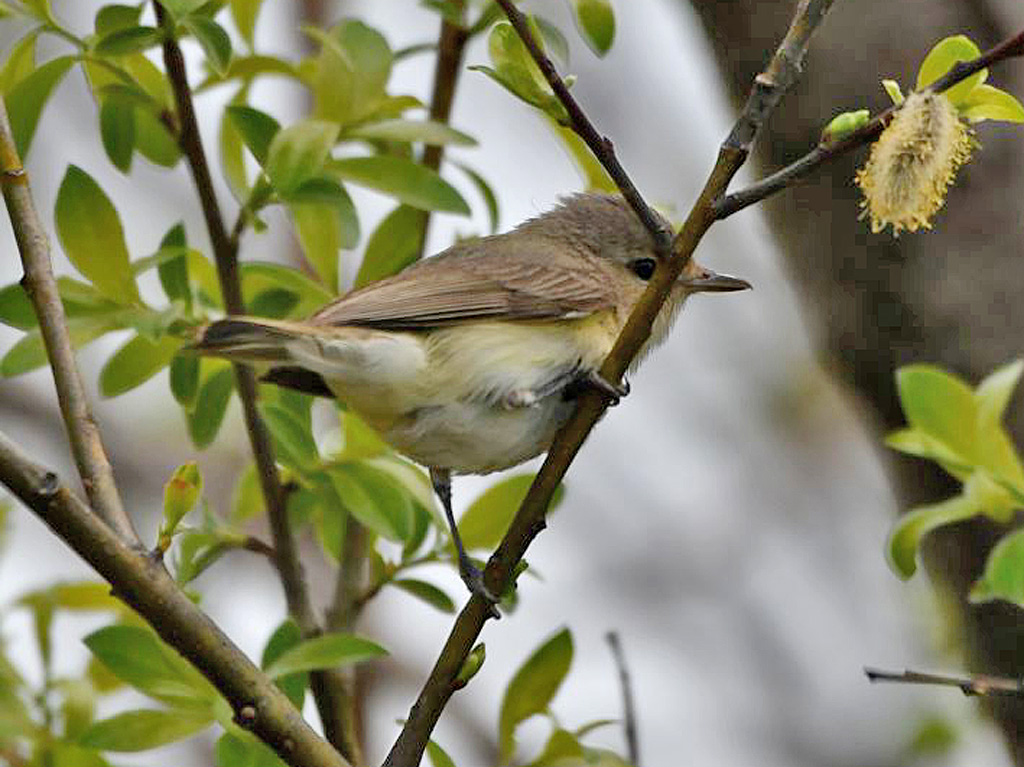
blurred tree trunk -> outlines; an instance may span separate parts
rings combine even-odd
[[[983,146],[959,178],[932,231],[892,238],[890,234],[872,235],[866,222],[859,220],[859,195],[852,178],[865,153],[839,161],[804,183],[773,198],[765,208],[785,254],[791,276],[801,287],[812,328],[836,373],[870,403],[886,430],[903,424],[893,377],[898,366],[913,362],[935,362],[975,382],[997,366],[1022,355],[1024,318],[1024,134],[1019,127],[981,125],[977,135]],[[821,129],[836,113],[865,106],[875,112],[889,104],[879,80],[897,78],[906,93],[913,87],[917,66],[931,46],[945,35],[965,33],[984,50],[1024,26],[1024,6],[1017,0],[862,0],[836,3],[810,50],[804,77],[775,114],[758,148],[760,168],[775,168],[795,159],[816,144]],[[933,580],[954,592],[969,664],[974,671],[1019,677],[1024,669],[1024,612],[1008,605],[969,606],[964,597],[972,581],[979,576],[988,550],[1002,531],[991,523],[973,522],[933,534],[926,548],[926,563]],[[731,96],[738,105],[782,36],[796,2],[695,0],[693,5],[708,32]],[[954,490],[949,480],[924,462],[892,458],[893,473],[904,507],[939,500]],[[1024,703],[1001,701],[989,708],[1002,729],[1016,764],[1024,764]],[[1024,65],[1014,59],[990,74],[993,83],[1024,97]],[[1024,445],[1024,420],[1017,396],[1008,416],[1018,445]],[[726,225],[743,225],[742,216]]]

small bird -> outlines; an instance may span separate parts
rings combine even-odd
[[[429,469],[434,489],[442,503],[457,551],[460,573],[470,590],[494,602],[461,543],[451,504],[451,474],[485,474],[512,467],[544,452],[574,409],[574,397],[585,387],[597,387],[614,403],[629,390],[605,381],[597,372],[658,265],[653,237],[621,196],[588,193],[565,197],[557,207],[504,234],[463,241],[392,276],[346,294],[323,307],[305,322],[232,316],[207,324],[191,348],[199,353],[253,365],[264,371],[263,380],[310,393],[338,398],[400,452]],[[746,281],[713,272],[690,261],[677,281],[633,367],[650,349],[662,341],[689,294],[735,291],[751,287]]]

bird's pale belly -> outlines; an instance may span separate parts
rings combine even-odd
[[[536,456],[548,449],[557,431],[568,419],[574,409],[574,402],[554,394],[531,406],[511,408],[477,401],[458,402],[421,408],[409,414],[383,433],[384,438],[401,452],[423,465],[446,468],[457,473],[483,474],[511,467]]]

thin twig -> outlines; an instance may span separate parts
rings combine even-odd
[[[865,668],[864,672],[870,682],[884,682],[954,687],[960,689],[966,696],[1010,696],[1017,697],[1024,696],[1024,679],[1015,679],[982,675],[970,677],[959,677],[919,672],[908,670],[901,672],[886,671],[872,668]]]
[[[237,723],[253,732],[287,763],[296,767],[349,767],[348,763],[307,725],[288,699],[180,589],[160,562],[126,543],[67,488],[60,483],[57,475],[31,460],[7,437],[0,433],[0,481],[24,503],[70,547],[113,587],[113,593],[147,620],[154,630],[198,669],[218,689],[232,707]]]
[[[632,767],[639,767],[640,761],[639,745],[637,723],[633,693],[630,674],[618,633],[614,630],[606,633],[606,638],[612,653],[618,672],[623,702],[623,725],[629,762]]]
[[[216,197],[194,110],[183,57],[174,35],[174,26],[159,2],[154,2],[159,24],[165,32],[163,51],[166,70],[173,90],[180,124],[179,142],[188,163],[200,200],[212,246],[225,306],[229,314],[243,314],[245,310],[238,270],[238,237],[228,233]],[[236,383],[271,528],[277,567],[290,614],[306,638],[318,635],[321,631],[309,594],[292,529],[287,515],[286,500],[276,466],[270,435],[258,412],[256,380],[251,368],[235,364]],[[340,748],[342,677],[333,671],[316,671],[311,674],[311,689],[328,739]]]
[[[437,46],[438,53],[435,69],[429,115],[432,120],[445,123],[449,121],[458,79],[461,71],[465,47],[470,37],[468,30],[460,23],[454,23],[445,16],[442,20]],[[420,163],[434,171],[440,170],[444,154],[444,146],[440,144],[429,144],[424,147]],[[419,256],[423,257],[431,218],[429,211],[422,211],[420,215],[421,221],[420,229]],[[461,19],[465,10],[464,0],[457,0],[457,9]]]
[[[714,205],[747,157],[745,150],[723,144],[709,178],[682,228],[671,242],[671,257],[658,267],[599,372],[608,381],[617,382],[649,336],[655,318],[704,233],[715,222]],[[489,592],[501,595],[509,587],[513,572],[535,536],[545,527],[545,516],[550,500],[587,436],[607,406],[607,399],[594,390],[580,396],[574,415],[557,433],[543,464],[501,543],[490,559],[483,575]],[[458,615],[445,644],[384,763],[385,767],[414,767],[418,764],[434,727],[445,705],[457,688],[456,678],[490,614],[490,607],[481,596],[473,595]],[[572,119],[574,128],[583,138],[653,234],[662,230],[656,218],[651,223],[640,213],[647,208],[612,153],[610,144],[599,135],[568,92],[551,63],[533,39],[525,19],[508,0],[498,0]],[[761,109],[758,120],[745,113],[739,120],[758,127],[769,117],[770,107]],[[803,46],[822,16],[808,16]],[[818,4],[802,3],[799,11],[807,15]],[[792,49],[784,54],[794,56]]]
[[[100,435],[87,398],[68,332],[64,312],[53,273],[46,231],[35,208],[27,175],[19,158],[4,104],[0,103],[0,181],[24,269],[22,284],[33,304],[53,376],[59,404],[70,444],[82,483],[92,507],[125,542],[138,545],[140,542],[131,520],[124,509]]]
[[[820,166],[857,148],[874,142],[889,123],[899,107],[893,105],[877,115],[864,126],[836,141],[820,144],[801,158],[740,191],[723,196],[715,205],[716,217],[721,220],[784,189],[813,172]],[[930,86],[929,90],[941,93],[978,71],[1008,58],[1024,56],[1024,30],[999,44],[972,61],[960,62]]]
[[[656,250],[667,257],[672,233],[663,227],[662,219],[647,204],[627,173],[618,160],[611,140],[600,134],[572,95],[550,59],[544,53],[539,44],[534,38],[526,17],[516,7],[511,0],[496,0],[503,10],[569,116],[571,129],[584,141],[615,183],[623,196],[655,238]]]

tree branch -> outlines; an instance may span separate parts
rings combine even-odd
[[[723,219],[784,189],[813,172],[820,166],[850,151],[875,141],[892,119],[899,107],[893,105],[879,114],[862,127],[839,140],[820,144],[800,159],[742,190],[722,197],[716,204],[715,213],[718,220]],[[929,90],[941,93],[980,70],[1008,58],[1024,56],[1024,30],[1016,35],[1004,41],[972,61],[958,63],[930,86]]]
[[[226,310],[230,314],[244,314],[245,310],[238,270],[238,224],[233,235],[228,233],[216,197],[194,110],[183,57],[174,35],[174,25],[159,2],[154,2],[158,21],[165,34],[163,48],[165,66],[174,94],[180,125],[179,142],[187,161],[199,196],[211,243]],[[290,614],[306,637],[318,635],[321,631],[308,591],[295,540],[288,518],[286,500],[276,466],[270,435],[258,412],[256,380],[251,369],[242,365],[234,365],[236,382],[270,524],[277,566]],[[328,740],[341,747],[340,701],[343,695],[343,678],[335,671],[318,671],[311,674],[311,688]]]
[[[231,705],[238,723],[253,732],[289,764],[298,767],[349,767],[348,763],[307,725],[287,698],[180,589],[160,562],[123,541],[58,479],[57,475],[26,457],[10,439],[0,433],[0,481],[50,527],[71,548],[112,585],[114,594],[144,617],[154,630],[211,681]]]
[[[1024,679],[1015,679],[982,675],[971,677],[958,677],[918,672],[910,670],[899,672],[893,672],[865,667],[864,672],[870,682],[886,682],[956,687],[968,696],[1008,696],[1019,697],[1024,696]]]
[[[640,761],[638,731],[632,686],[629,670],[617,631],[609,631],[606,636],[618,672],[623,701],[623,726],[627,747],[627,753],[629,764],[633,767],[639,767]]]
[[[0,181],[24,269],[22,285],[32,301],[53,376],[59,404],[69,441],[83,486],[92,506],[105,522],[126,542],[139,545],[138,536],[123,506],[101,438],[87,398],[68,332],[63,308],[52,269],[49,245],[45,229],[35,208],[27,176],[17,152],[5,105],[0,104]]]
[[[676,281],[706,231],[715,221],[714,205],[747,157],[747,149],[723,143],[705,186],[680,231],[671,242],[671,256],[660,264],[599,371],[607,381],[618,381],[651,333],[652,325]],[[490,593],[501,594],[509,587],[513,571],[535,536],[545,527],[545,514],[553,494],[585,440],[607,406],[606,398],[592,389],[581,396],[574,414],[556,435],[543,464],[501,543],[489,560],[483,576]],[[449,636],[383,766],[388,767],[416,767],[444,706],[457,688],[455,680],[489,616],[489,607],[481,597],[473,595],[456,619]],[[666,234],[615,158],[610,142],[602,138],[570,94],[550,61],[533,38],[524,17],[509,0],[497,0],[569,114],[575,131],[583,138],[660,245],[666,247]],[[792,25],[802,31],[789,34],[766,71],[780,73],[790,68],[779,60],[801,61],[812,31],[819,25],[831,0],[804,0]],[[779,99],[747,106],[736,125],[750,125],[749,145]],[[729,137],[742,134],[741,128],[734,128]],[[783,75],[775,75],[781,84]]]

